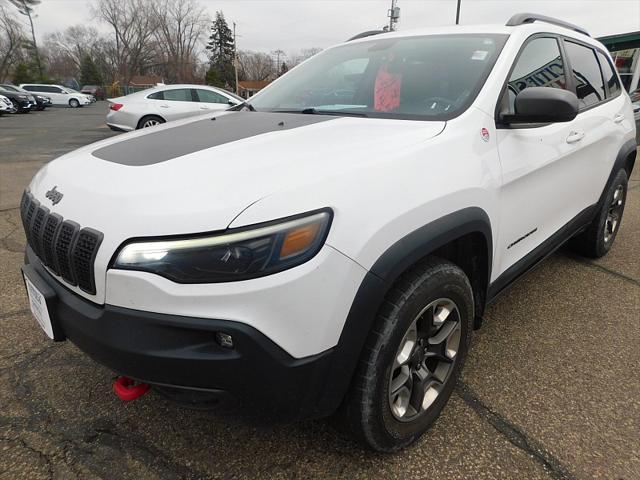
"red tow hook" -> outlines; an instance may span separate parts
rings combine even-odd
[[[149,389],[151,385],[144,383],[139,383],[129,377],[123,376],[118,376],[112,385],[114,393],[123,401],[132,401],[144,395]]]

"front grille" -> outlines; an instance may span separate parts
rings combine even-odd
[[[61,277],[68,283],[90,294],[96,294],[94,271],[95,258],[103,237],[103,233],[91,228],[82,228],[75,222],[63,219],[60,215],[52,213],[45,206],[42,206],[30,193],[24,192],[20,206],[22,220],[28,244],[39,258],[52,272]]]

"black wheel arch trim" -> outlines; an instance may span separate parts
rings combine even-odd
[[[378,311],[381,306],[388,291],[398,278],[413,265],[447,244],[469,234],[481,233],[485,239],[487,248],[488,276],[490,275],[493,255],[492,231],[489,216],[483,209],[476,207],[468,207],[446,215],[415,230],[397,241],[382,254],[367,273],[362,281],[354,299],[333,356],[327,377],[328,381],[322,396],[318,401],[317,407],[321,414],[331,413],[338,408],[350,384],[367,337],[372,328]],[[487,277],[487,288],[490,281]]]
[[[627,171],[629,179],[633,170],[637,154],[637,150],[638,146],[634,137],[623,144],[618,153],[611,172],[604,187],[601,195],[599,201],[601,203],[610,185],[618,171],[624,167]]]

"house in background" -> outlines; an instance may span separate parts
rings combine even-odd
[[[136,75],[131,78],[129,83],[129,87],[136,90],[141,90],[153,87],[157,85],[164,83],[162,77],[154,75]]]
[[[272,82],[269,80],[263,80],[261,81],[238,81],[238,94],[245,99],[249,98]]]

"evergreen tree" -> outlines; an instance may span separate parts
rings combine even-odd
[[[286,63],[286,62],[283,61],[280,70],[280,76],[288,72],[289,68]]]
[[[18,85],[24,83],[31,83],[39,81],[39,76],[37,72],[33,72],[33,67],[26,63],[22,62],[15,67],[13,78],[13,84]]]
[[[206,48],[211,51],[210,63],[210,67],[205,79],[207,84],[225,88],[235,90],[234,60],[235,54],[235,47],[233,34],[226,21],[222,12],[218,11],[211,27],[212,32],[209,38],[209,42]]]
[[[80,81],[82,85],[97,85],[99,86],[103,84],[102,78],[98,68],[90,55],[87,54],[82,57],[80,67]]]

